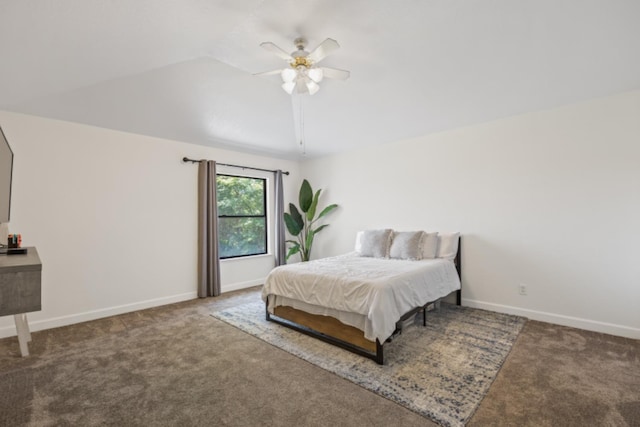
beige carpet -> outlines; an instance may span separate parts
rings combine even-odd
[[[392,426],[434,426],[432,422],[405,408],[249,335],[208,315],[213,311],[257,300],[259,288],[232,293],[216,299],[196,300],[81,324],[34,333],[30,349],[32,356],[21,359],[16,337],[0,340],[0,426],[99,425],[128,426],[216,425],[223,426]],[[638,341],[529,321],[524,327],[498,375],[468,425],[553,426],[640,426],[640,345]]]

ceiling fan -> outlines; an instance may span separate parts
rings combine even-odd
[[[254,74],[260,76],[280,74],[283,81],[282,88],[289,94],[314,94],[320,89],[319,84],[325,77],[335,79],[346,80],[350,75],[349,71],[339,69],[316,66],[320,61],[340,47],[338,43],[334,39],[328,38],[325,40],[310,53],[305,50],[307,39],[300,37],[293,40],[297,50],[290,54],[271,42],[263,42],[260,46],[287,61],[288,66],[285,68]]]

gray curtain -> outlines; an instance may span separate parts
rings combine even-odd
[[[198,181],[198,297],[220,296],[220,277],[217,224],[218,224],[216,187],[216,161],[203,161],[199,162]]]
[[[275,265],[277,266],[286,264],[286,246],[285,237],[284,210],[283,181],[283,174],[281,170],[275,170],[275,210],[274,214],[275,218]]]

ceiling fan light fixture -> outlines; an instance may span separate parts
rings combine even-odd
[[[298,74],[295,69],[290,68],[286,68],[282,70],[281,76],[284,83],[289,83],[294,81],[298,75]]]
[[[294,81],[290,82],[286,82],[282,84],[282,89],[290,95],[292,95],[297,85],[296,82],[292,82]]]
[[[310,93],[309,92],[309,90],[304,79],[300,78],[296,80],[295,93],[300,94]]]
[[[312,80],[310,78],[309,81],[306,82],[306,87],[310,95],[314,95],[319,89],[320,88],[318,84]]]

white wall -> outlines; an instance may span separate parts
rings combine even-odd
[[[28,314],[33,331],[196,297],[196,165],[181,163],[182,156],[214,159],[223,162],[289,170],[293,173],[284,180],[288,200],[296,200],[300,178],[308,178],[315,189],[324,188],[320,204],[339,203],[341,208],[327,217],[328,226],[314,243],[314,258],[351,251],[356,230],[379,227],[400,229],[457,230],[463,232],[463,304],[594,330],[640,338],[640,267],[635,240],[640,234],[640,90],[558,109],[516,117],[317,160],[297,163],[0,111],[0,122],[15,154],[11,231],[23,233],[25,244],[37,247],[43,262],[43,311]],[[272,255],[251,259],[222,261],[223,291],[260,283],[274,264]],[[0,318],[0,337],[16,334],[11,316]],[[517,295],[520,282],[528,285],[528,296]]]
[[[36,246],[43,262],[42,311],[28,314],[33,331],[196,297],[197,263],[197,165],[182,163],[182,157],[214,159],[220,162],[291,171],[292,175],[284,178],[285,194],[295,196],[299,183],[297,163],[64,122],[0,111],[0,123],[15,154],[10,231],[22,233],[24,246]],[[221,261],[222,292],[261,283],[274,264],[273,254],[246,259]],[[0,322],[0,337],[16,335],[12,317],[1,317]],[[242,171],[220,167],[221,171],[237,173]]]
[[[393,143],[371,149],[305,162],[301,169],[314,186],[325,189],[324,200],[342,206],[329,220],[331,224],[315,242],[315,258],[352,250],[355,233],[360,229],[386,227],[402,230],[460,231],[463,236],[463,304],[487,309],[524,315],[530,318],[631,337],[640,338],[640,267],[638,243],[640,236],[640,90],[567,107],[509,118],[471,127]],[[518,284],[527,284],[528,296],[518,295]]]

